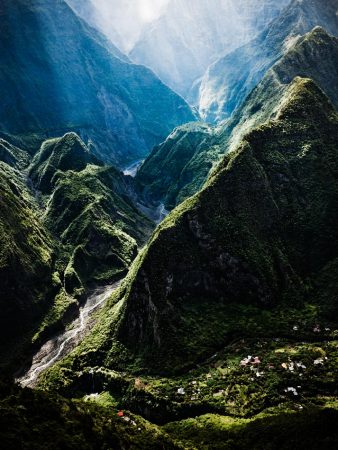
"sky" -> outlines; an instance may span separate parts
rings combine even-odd
[[[116,41],[115,31],[120,37],[119,47],[124,51],[127,52],[131,49],[142,32],[145,26],[158,18],[163,10],[170,0],[91,0],[97,10],[97,15],[96,20],[100,26],[108,36],[110,36],[115,43]]]
[[[156,19],[160,14],[162,10],[166,5],[168,2],[168,0],[138,0],[138,13],[141,21],[147,23],[152,21]]]

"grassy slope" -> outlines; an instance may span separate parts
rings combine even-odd
[[[148,449],[172,450],[176,449],[197,450],[224,450],[265,449],[270,450],[285,449],[330,450],[337,447],[338,439],[336,423],[338,417],[337,404],[332,404],[324,408],[314,407],[296,412],[286,408],[271,409],[250,419],[241,419],[211,414],[168,424],[163,427],[156,426],[136,415],[124,410],[124,417],[118,417],[116,406],[109,403],[109,397],[102,396],[81,401],[77,400],[67,400],[57,395],[48,394],[38,390],[22,389],[0,381],[0,437],[2,445],[7,450],[36,450],[48,448],[53,450],[66,449],[80,450],[125,449],[135,450]]]
[[[8,351],[12,340],[18,336],[20,340],[42,316],[50,306],[57,286],[53,278],[53,267],[55,256],[55,245],[49,233],[40,221],[36,204],[25,184],[25,180],[17,170],[0,161],[0,237],[1,241],[0,262],[1,294],[0,302],[1,312],[0,326],[1,330],[1,353]],[[9,352],[13,354],[13,347]]]
[[[202,187],[207,177],[215,162],[219,161],[220,155],[220,150],[217,145],[212,146],[213,136],[213,129],[203,124],[188,124],[178,128],[169,136],[165,142],[156,147],[141,167],[136,176],[136,182],[143,201],[154,202],[163,202],[167,210],[173,209],[177,204],[196,192]]]

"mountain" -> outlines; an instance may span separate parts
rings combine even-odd
[[[64,172],[71,170],[79,172],[85,169],[88,164],[99,165],[103,164],[99,160],[92,155],[88,149],[75,133],[69,133],[60,138],[52,139],[44,142],[37,154],[33,158],[29,172],[29,176],[38,190],[44,193],[50,193],[54,183],[54,178],[59,171]]]
[[[336,108],[338,107],[338,39],[330,35],[323,28],[317,27],[299,39],[293,44],[284,55],[267,73],[259,84],[251,93],[241,107],[236,110],[232,117],[223,128],[219,139],[232,151],[245,134],[258,125],[274,117],[282,99],[289,85],[296,76],[311,78],[328,96]]]
[[[207,179],[209,174],[225,154],[234,149],[245,135],[257,126],[273,118],[289,85],[296,76],[308,77],[314,80],[328,96],[338,109],[338,39],[327,34],[322,28],[317,27],[304,36],[298,39],[278,61],[272,67],[242,105],[234,113],[232,118],[216,127],[195,124],[180,127],[171,134],[168,139],[153,150],[139,170],[136,177],[141,199],[145,202],[163,203],[167,210],[171,210],[182,201],[197,192],[203,185]]]
[[[150,68],[169,86],[184,97],[194,103],[198,87],[198,81],[209,65],[225,52],[231,51],[252,39],[271,21],[288,2],[289,0],[278,1],[274,0],[255,1],[237,0],[215,0],[211,2],[206,2],[202,0],[171,0],[160,18],[145,30],[130,53],[131,59]]]
[[[0,234],[1,238],[0,267],[1,288],[0,305],[2,312],[0,322],[2,350],[3,344],[15,336],[25,333],[50,305],[52,288],[52,271],[55,254],[54,244],[50,235],[39,219],[38,210],[30,193],[25,184],[25,180],[16,169],[1,161],[0,166]],[[2,146],[11,148],[10,144],[2,142]]]
[[[100,396],[111,396],[120,408],[127,408],[158,424],[166,424],[165,429],[178,440],[183,439],[186,447],[196,448],[197,439],[203,440],[206,449],[218,442],[219,449],[240,424],[242,432],[233,438],[237,444],[256,423],[259,429],[254,440],[260,442],[262,425],[265,430],[275,422],[278,431],[286,426],[284,413],[292,413],[294,419],[300,411],[312,414],[314,405],[325,407],[335,404],[338,373],[336,340],[338,251],[337,221],[338,171],[338,114],[326,96],[311,80],[297,77],[285,92],[274,119],[252,130],[233,153],[225,157],[202,191],[176,208],[157,229],[132,266],[126,279],[107,302],[90,334],[74,351],[39,378],[41,388],[71,397],[93,394],[93,383]],[[292,441],[288,427],[288,444]],[[309,437],[306,431],[301,442]],[[318,439],[318,429],[312,434]]]
[[[218,349],[237,338],[278,335],[283,334],[284,319],[279,325],[267,317],[278,310],[285,314],[292,310],[292,321],[297,321],[297,315],[302,315],[305,300],[314,305],[321,305],[318,314],[330,322],[337,314],[335,302],[338,248],[337,221],[338,171],[337,158],[338,118],[337,113],[327,98],[313,82],[307,79],[296,78],[283,97],[275,119],[251,132],[234,153],[226,158],[201,192],[182,204],[163,222],[134,266],[120,298],[125,303],[116,335],[141,366],[163,372],[186,367],[214,354]],[[250,322],[250,315],[255,316],[255,322]],[[257,320],[261,326],[256,329]]]
[[[124,175],[113,167],[105,166],[95,157],[75,133],[68,133],[62,137],[45,141],[31,162],[28,154],[4,140],[0,140],[0,180],[1,200],[0,229],[3,246],[0,253],[0,275],[2,282],[1,309],[1,337],[4,344],[0,346],[0,365],[11,371],[17,367],[23,355],[28,355],[32,344],[37,345],[42,343],[53,334],[63,329],[78,311],[82,301],[92,286],[118,281],[125,275],[140,246],[145,243],[154,225],[137,210],[131,199],[133,190],[132,179]]]
[[[143,30],[150,26],[153,20],[160,15],[168,0],[159,0],[156,2],[149,2],[149,0],[114,0],[113,4],[110,0],[66,0],[69,5],[85,20],[92,26],[99,30],[124,53],[128,53],[140,37]]]
[[[140,202],[147,204],[154,204],[163,203],[166,210],[171,210],[182,201],[199,190],[203,185],[213,165],[220,160],[220,151],[213,128],[203,123],[192,123],[179,127],[161,144],[154,149],[139,169],[135,178],[137,189],[140,195]],[[213,139],[216,144],[213,146]]]
[[[148,69],[131,63],[120,57],[121,53],[96,31],[79,18],[64,1],[38,0],[19,0],[15,2],[3,0],[0,12],[2,20],[0,35],[0,91],[2,95],[0,110],[0,131],[11,143],[14,137],[24,139],[25,145],[32,153],[39,143],[50,137],[58,136],[69,131],[76,131],[87,142],[91,143],[92,150],[101,160],[123,166],[129,162],[144,157],[154,145],[164,140],[174,127],[188,121],[194,120],[194,116],[187,104],[167,87]]]
[[[123,49],[123,36],[115,29],[110,16],[109,19],[97,6],[92,0],[66,0],[66,2],[76,13],[78,15],[90,25],[94,28],[101,30],[102,34],[106,35],[109,39],[112,44],[116,46],[116,56],[118,56],[122,59],[128,60],[128,57],[117,49]]]
[[[338,9],[338,0],[328,0],[324,2],[320,0],[293,0],[269,26],[256,38],[247,44],[221,58],[209,67],[201,83],[200,92],[199,108],[201,116],[208,121],[213,122],[228,118],[232,115],[259,82],[267,71],[294,43],[298,38],[308,32],[316,26],[320,26],[333,35],[338,35],[338,17],[336,13]]]
[[[69,133],[60,138],[46,141],[33,159],[29,169],[29,175],[35,188],[44,195],[45,211],[43,219],[48,228],[64,247],[70,251],[68,266],[65,270],[65,288],[71,294],[74,289],[83,287],[89,282],[101,282],[121,278],[137,253],[137,244],[145,241],[152,227],[152,223],[139,213],[128,198],[131,190],[130,180],[114,168],[105,166],[94,157],[76,134]]]

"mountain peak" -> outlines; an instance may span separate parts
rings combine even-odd
[[[88,148],[76,133],[70,132],[61,137],[48,140],[43,143],[39,151],[33,159],[30,169],[30,175],[38,188],[43,192],[49,192],[52,186],[54,177],[58,170],[67,171],[67,170],[82,171],[88,164],[103,165],[95,156],[91,154]]]
[[[312,79],[296,76],[285,93],[280,103],[279,109],[277,113],[277,119],[285,118],[294,119],[298,121],[304,119],[304,117],[308,117],[321,116],[329,114],[337,114],[332,104],[328,98]]]

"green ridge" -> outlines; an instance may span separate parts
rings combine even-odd
[[[321,27],[317,27],[304,36],[293,41],[284,55],[266,74],[244,103],[234,113],[233,117],[217,127],[211,127],[196,124],[180,127],[162,144],[154,149],[140,169],[136,178],[141,197],[147,201],[158,202],[163,202],[167,210],[171,210],[181,202],[201,189],[210,173],[227,152],[236,148],[244,136],[254,128],[273,118],[281,100],[293,79],[297,76],[307,77],[313,79],[329,97],[336,107],[338,107],[338,39],[328,34]]]

